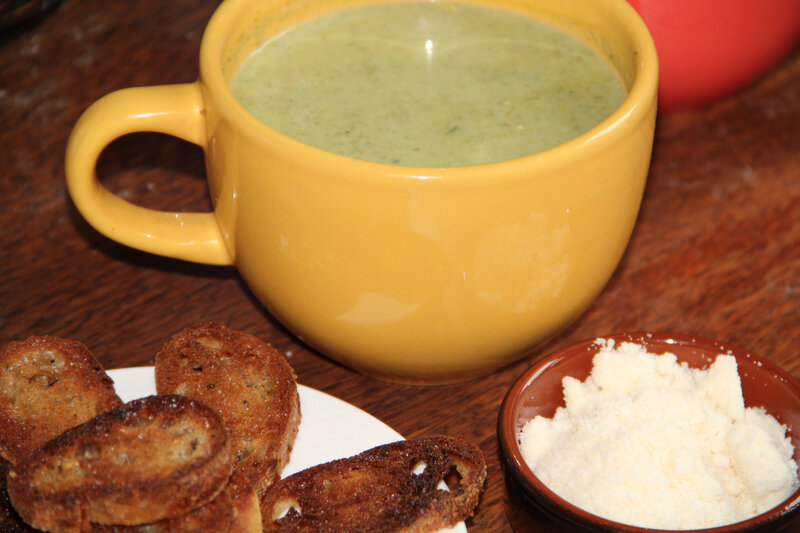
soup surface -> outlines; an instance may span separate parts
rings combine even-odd
[[[417,166],[457,166],[495,162],[532,154],[557,145],[586,132],[613,112],[622,102],[626,94],[614,70],[597,52],[566,32],[534,19],[494,8],[451,2],[415,2],[361,6],[313,18],[271,39],[246,60],[232,82],[233,94],[253,115],[280,132],[318,148],[356,158],[384,163]]]

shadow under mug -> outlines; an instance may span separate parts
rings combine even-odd
[[[234,265],[266,309],[307,344],[347,366],[377,378],[410,383],[448,383],[478,377],[517,360],[573,322],[602,290],[625,250],[636,219],[649,166],[656,111],[657,59],[650,35],[633,9],[623,0],[477,0],[485,4],[535,16],[575,34],[597,49],[614,66],[629,94],[621,106],[594,129],[559,146],[534,155],[492,164],[443,168],[408,167],[379,164],[328,153],[296,141],[259,122],[236,101],[228,86],[240,63],[267,38],[303,20],[325,12],[378,0],[225,0],[212,16],[201,43],[199,80],[188,84],[124,89],[101,98],[83,113],[70,136],[66,156],[67,187],[78,209],[91,225],[113,240],[152,253],[201,263]],[[142,130],[170,134],[203,147],[213,213],[164,212],[138,207],[109,192],[99,183],[95,169],[100,152],[117,137]]]

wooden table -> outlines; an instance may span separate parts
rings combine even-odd
[[[488,461],[488,481],[475,517],[468,524],[472,531],[508,531],[510,517],[524,512],[530,531],[558,531],[540,515],[519,508],[516,489],[507,487],[498,454],[496,423],[500,404],[509,386],[536,358],[573,342],[617,332],[651,330],[684,332],[729,341],[780,364],[796,378],[800,378],[800,54],[795,53],[754,86],[701,110],[659,117],[651,171],[637,226],[621,265],[594,305],[565,332],[517,363],[484,378],[452,386],[418,387],[389,384],[356,374],[307,349],[268,315],[232,268],[197,265],[141,253],[112,242],[92,229],[77,212],[65,191],[63,163],[66,139],[79,114],[98,97],[122,87],[194,81],[197,75],[198,49],[203,29],[218,2],[214,0],[128,0],[68,0],[42,21],[0,37],[0,330],[0,343],[36,334],[55,334],[85,342],[107,368],[150,364],[162,344],[181,327],[212,319],[261,336],[287,355],[302,384],[328,392],[372,414],[410,438],[440,433],[463,435],[481,447]],[[105,185],[120,196],[145,206],[162,209],[209,210],[201,149],[158,134],[137,134],[116,141],[104,152],[97,169]]]

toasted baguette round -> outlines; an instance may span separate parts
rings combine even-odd
[[[450,527],[471,516],[477,504],[486,477],[486,465],[480,449],[460,438],[438,436],[414,441],[401,441],[373,448],[355,456],[315,466],[278,481],[261,498],[263,532],[284,532],[313,531],[321,533],[346,531],[350,533],[367,532],[428,532]],[[448,490],[437,488],[445,481]]]
[[[239,472],[234,472],[225,488],[210,502],[181,516],[147,524],[133,526],[92,524],[91,533],[187,533],[191,532],[204,533],[261,533],[261,519],[258,498],[254,488],[245,475]]]
[[[234,468],[245,473],[251,481],[259,494],[278,478],[289,457],[298,429],[300,418],[300,407],[294,372],[284,357],[270,345],[250,334],[215,323],[208,323],[185,328],[165,345],[155,360],[156,391],[160,394],[179,394],[202,401],[220,414],[230,434],[234,456]]]
[[[152,522],[184,514],[210,501],[224,488],[231,474],[232,460],[229,438],[221,419],[213,410],[199,402],[180,396],[151,396],[133,401],[68,430],[42,446],[8,471],[7,487],[11,502],[24,521],[39,529],[56,532],[90,531],[91,523],[132,525]]]
[[[44,443],[66,430],[121,405],[121,401],[114,391],[113,383],[87,347],[80,342],[51,336],[34,336],[20,342],[12,342],[0,348],[0,455],[12,464],[16,464]]]

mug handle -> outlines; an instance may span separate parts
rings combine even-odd
[[[199,82],[192,83],[122,89],[109,94],[96,101],[83,113],[70,134],[65,155],[65,170],[68,190],[77,208],[93,227],[111,239],[131,247],[159,255],[201,263],[224,265],[232,265],[232,260],[213,212],[173,212],[150,209],[135,205],[110,192],[99,182],[96,172],[96,165],[101,152],[116,138],[135,132],[157,132],[174,136],[205,148],[206,140],[204,103]]]

